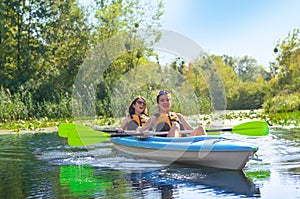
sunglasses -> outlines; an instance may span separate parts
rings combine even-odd
[[[136,103],[143,106],[146,106],[146,103],[142,101],[137,100]]]
[[[159,91],[158,95],[169,94],[170,94],[170,91],[168,90],[162,90],[160,91]]]

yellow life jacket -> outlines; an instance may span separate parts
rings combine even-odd
[[[172,125],[176,122],[180,125],[182,129],[182,126],[176,114],[177,113],[171,112],[168,114],[155,114],[155,115],[157,118],[156,132],[169,131]]]
[[[147,121],[148,119],[149,118],[144,115],[139,116],[134,114],[130,116],[131,118],[128,122],[126,126],[126,130],[137,130],[135,129],[139,126],[143,126]]]

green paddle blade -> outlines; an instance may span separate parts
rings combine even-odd
[[[81,137],[83,138],[75,137],[70,137],[72,138],[68,138],[68,145],[73,146],[88,146],[98,144],[102,142],[104,142],[110,139],[106,137]]]
[[[67,123],[61,123],[58,128],[59,129],[58,134],[61,137],[66,137],[64,138],[70,137],[79,136],[79,133],[82,134],[86,132],[86,130],[89,130],[90,128],[79,124]],[[77,132],[78,131],[80,132]]]
[[[60,124],[59,127],[59,132],[58,134],[62,137],[67,137],[68,139],[68,144],[71,146],[86,146],[95,144],[106,141],[110,139],[111,135],[106,133],[94,130],[84,125],[67,123],[65,124]]]
[[[269,134],[269,128],[267,122],[261,121],[251,121],[253,122],[249,122],[243,123],[233,127],[232,130],[232,132],[237,134],[251,136],[264,136],[268,134]]]
[[[75,125],[76,124],[66,123],[60,123],[58,129],[59,129],[58,131],[58,135],[61,137],[67,138],[68,136],[68,132],[70,131],[74,131]]]

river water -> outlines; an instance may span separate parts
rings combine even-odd
[[[160,162],[123,156],[115,151],[109,141],[89,147],[69,147],[64,140],[55,133],[16,134],[0,135],[0,198],[6,199],[31,198],[147,198],[239,198],[281,198],[288,199],[300,198],[300,130],[271,129],[271,134],[263,137],[253,137],[241,136],[228,133],[222,136],[238,139],[255,145],[259,147],[257,154],[260,161],[251,160],[243,171],[235,171],[198,167],[192,167],[176,165],[165,165]]]

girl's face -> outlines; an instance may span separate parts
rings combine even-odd
[[[163,112],[169,112],[171,107],[171,95],[169,94],[164,94],[159,96],[158,104],[160,108]]]
[[[133,106],[135,110],[135,114],[138,115],[144,112],[146,107],[146,103],[143,99],[139,98],[135,103],[134,105],[133,103]]]

